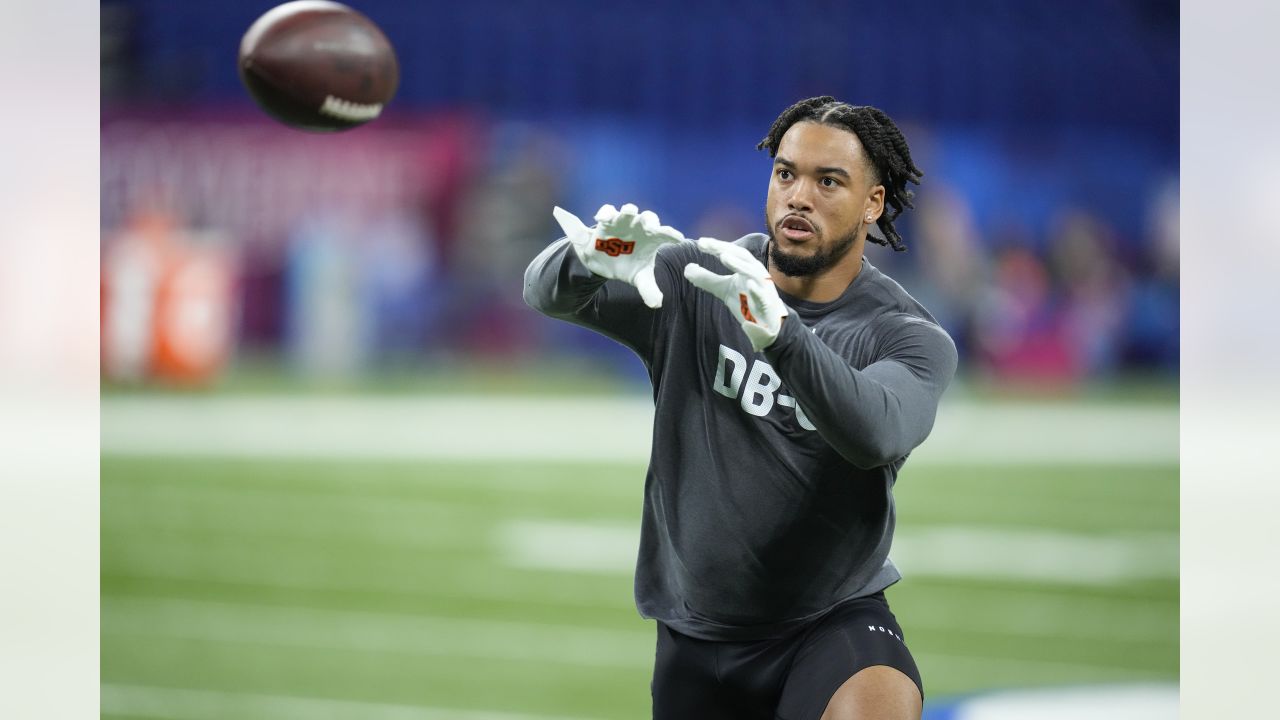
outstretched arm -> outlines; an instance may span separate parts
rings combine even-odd
[[[848,461],[863,469],[886,465],[906,455],[926,438],[933,426],[939,399],[955,373],[958,354],[949,336],[939,327],[923,319],[903,314],[882,317],[886,337],[876,362],[859,371],[791,315],[781,300],[765,266],[743,247],[704,237],[697,242],[700,250],[719,258],[731,274],[719,275],[691,262],[683,272],[691,283],[718,297],[738,319],[753,348],[764,353],[821,436]]]
[[[673,283],[656,255],[664,245],[680,243],[683,238],[678,231],[658,224],[658,217],[651,212],[639,213],[634,205],[626,204],[620,211],[607,204],[596,214],[597,226],[587,227],[575,216],[556,207],[555,214],[567,236],[543,250],[525,270],[523,295],[526,303],[543,314],[587,327],[621,342],[647,359],[651,347],[656,311],[663,303],[663,287],[670,289]],[[662,277],[661,282],[655,275],[655,269]]]
[[[933,426],[939,401],[957,368],[957,351],[949,336],[940,327],[919,318],[904,315],[884,320],[899,325],[890,336],[881,359],[859,371],[793,317],[784,322],[775,342],[763,351],[821,436],[855,466],[866,469],[881,466],[902,458],[925,440]]]
[[[563,319],[570,319],[585,309],[595,295],[609,280],[593,273],[580,261],[571,249],[567,238],[562,238],[547,247],[535,257],[525,271],[523,296],[527,305],[548,316]]]

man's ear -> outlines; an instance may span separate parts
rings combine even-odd
[[[870,216],[872,222],[877,221],[883,213],[884,207],[885,189],[883,185],[875,185],[871,189],[866,200],[864,220],[866,216]]]

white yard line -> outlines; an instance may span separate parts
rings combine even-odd
[[[1178,537],[1172,533],[1157,533],[1095,536],[1044,531],[962,527],[932,527],[918,530],[897,529],[890,557],[905,575],[915,577],[958,577],[1105,585],[1130,580],[1178,578]],[[520,520],[505,524],[494,537],[497,548],[512,566],[582,572],[632,573],[638,548],[638,530],[634,525],[535,521]]]
[[[927,652],[912,650],[913,657],[918,663],[938,667],[942,666],[961,667],[967,670],[980,669],[977,674],[982,678],[981,687],[1000,687],[1015,684],[1011,678],[1025,675],[1028,669],[1045,676],[1052,674],[1053,678],[1050,682],[1063,682],[1057,678],[1094,674],[1101,670],[1108,671],[1105,675],[1109,681],[1129,681],[1137,679],[1155,681],[1161,679],[1162,673],[1154,670],[1134,668],[1119,661],[1114,663],[1104,662],[1065,662],[1052,660]],[[905,628],[908,646],[911,642],[909,623]],[[1023,716],[1039,720],[1039,715]],[[1029,684],[1025,680],[1016,684]],[[927,691],[928,676],[925,680]]]
[[[425,582],[420,578],[406,578],[390,573],[370,573],[361,577],[337,576],[320,568],[283,568],[279,559],[271,555],[241,556],[230,562],[223,556],[211,562],[202,562],[187,552],[152,554],[140,559],[131,552],[128,567],[120,573],[130,577],[172,581],[218,582],[297,592],[380,592],[412,597],[463,600],[512,601],[513,586],[523,581],[493,572],[492,567],[477,565],[474,571],[458,575],[451,573],[447,582],[435,583]],[[586,593],[550,582],[524,582],[520,589],[519,599],[541,606],[565,607],[633,609],[634,605],[629,586],[625,581],[607,590]]]
[[[233,642],[308,649],[385,652],[430,657],[496,659],[582,666],[636,668],[651,665],[653,636],[650,631],[629,631],[541,623],[449,618],[398,613],[330,610],[284,606],[114,596],[101,599],[103,634],[149,636],[220,642]]]
[[[905,575],[959,577],[1104,585],[1137,580],[1171,580],[1179,577],[1179,542],[1177,533],[1139,533],[1096,535],[1069,534],[1064,532],[967,527],[932,527],[918,530],[897,530],[890,556]]]
[[[381,652],[428,657],[513,660],[544,664],[648,670],[652,668],[654,635],[651,625],[636,631],[610,630],[562,624],[452,618],[365,611],[327,610],[289,606],[146,597],[105,596],[102,600],[102,629],[104,636],[177,639],[217,643],[257,644],[266,646],[337,651]],[[994,679],[1027,667],[1054,673],[1079,673],[1106,669],[1124,671],[1131,669],[1122,663],[1070,663],[1037,659],[1013,659],[979,655],[915,652],[918,659],[935,664],[960,664],[980,667]],[[222,717],[246,717],[232,712]],[[186,718],[182,714],[164,717]]]
[[[967,699],[955,715],[955,720],[1024,720],[1029,717],[1038,720],[1078,720],[1085,717],[1091,720],[1176,720],[1179,715],[1179,693],[1176,685],[1156,683],[1111,686],[1101,686],[1045,690],[1013,690]]]
[[[103,453],[125,455],[349,459],[522,460],[643,463],[648,460],[653,418],[652,402],[646,397],[546,398],[474,396],[394,398],[380,397],[159,397],[103,398],[101,405],[101,446]],[[1178,416],[1176,407],[1132,405],[982,404],[944,401],[933,434],[909,461],[912,465],[933,464],[1107,463],[1126,464],[1175,463],[1178,458]]]
[[[221,691],[108,683],[101,686],[101,713],[170,720],[225,720],[229,718],[255,718],[261,720],[573,720],[587,720],[581,718],[420,706],[285,695]]]
[[[435,459],[452,460],[503,459],[644,462],[648,454],[652,407],[650,401],[601,398],[554,400],[532,398],[434,397],[407,399],[371,397],[347,398],[192,398],[168,397],[103,400],[102,407],[102,451],[115,454],[338,459]]]

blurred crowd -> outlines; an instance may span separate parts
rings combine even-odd
[[[549,211],[558,203],[588,218],[599,204],[634,200],[654,209],[690,236],[735,237],[761,230],[768,159],[748,146],[724,149],[755,162],[737,199],[707,192],[708,201],[691,213],[667,213],[662,194],[641,183],[632,195],[591,181],[592,151],[646,153],[629,134],[584,149],[553,127],[434,114],[336,137],[305,135],[238,112],[126,113],[106,119],[103,130],[104,369],[110,378],[209,382],[242,353],[279,358],[300,375],[344,377],[472,359],[516,364],[588,354],[631,373],[611,342],[536,315],[522,301],[522,271],[531,258],[559,234]],[[929,175],[899,225],[909,249],[905,254],[868,244],[868,259],[894,277],[929,308],[958,342],[968,375],[1039,384],[1066,384],[1128,372],[1175,374],[1178,360],[1178,201],[1176,175],[1152,184],[1144,203],[1116,222],[1102,210],[1061,198],[1030,215],[989,213],[944,169]],[[926,130],[911,129],[922,166],[942,152]],[[172,334],[210,337],[184,366]],[[196,262],[201,282],[177,282],[172,277]]]
[[[1153,195],[1149,207],[1134,209],[1145,216],[1145,236],[1129,242],[1102,216],[1086,208],[1067,205],[1053,208],[1044,237],[1036,237],[1023,227],[982,228],[973,222],[973,210],[962,195],[946,185],[932,186],[919,194],[914,240],[919,251],[894,274],[931,310],[953,336],[972,371],[998,379],[1069,383],[1126,372],[1176,373],[1178,361],[1178,199],[1176,183],[1170,182]]]

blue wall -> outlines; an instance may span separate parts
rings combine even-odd
[[[542,118],[571,117],[581,112],[644,116],[673,129],[738,120],[759,123],[800,97],[829,93],[925,123],[981,126],[998,130],[1051,126],[1123,128],[1176,147],[1178,123],[1178,4],[1166,1],[1078,0],[1068,3],[985,0],[898,3],[651,0],[644,2],[601,2],[597,0],[472,0],[468,2],[363,1],[351,3],[382,25],[397,48],[402,67],[401,105],[419,107],[468,105],[495,114]],[[103,4],[131,9],[137,31],[134,56],[142,94],[173,99],[244,100],[233,62],[241,33],[274,2],[231,0],[210,3],[136,0]]]

